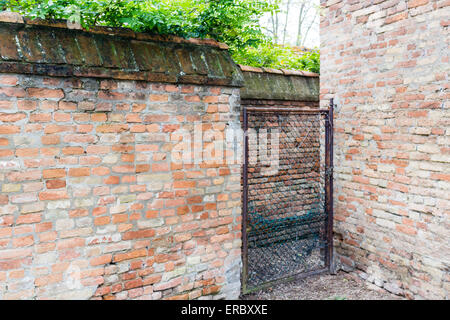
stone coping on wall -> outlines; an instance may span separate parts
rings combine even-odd
[[[321,76],[319,74],[307,71],[299,70],[282,69],[278,69],[259,67],[255,67],[243,65],[239,64],[239,66],[243,72],[247,72],[266,73],[280,74],[287,75],[292,75],[308,77],[317,77]]]
[[[246,100],[273,100],[294,101],[319,102],[319,75],[308,71],[292,70],[261,68],[239,65],[243,73],[245,86],[241,88],[241,99]]]
[[[68,77],[91,77],[176,83],[232,86],[239,87],[243,85],[242,71],[231,58],[226,45],[210,39],[186,39],[174,36],[161,36],[143,33],[137,33],[127,28],[95,27],[85,30],[78,25],[61,20],[31,20],[10,12],[1,12],[0,17],[0,73],[18,73]]]

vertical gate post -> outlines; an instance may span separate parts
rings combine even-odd
[[[248,266],[248,253],[247,230],[247,223],[248,201],[248,116],[247,109],[245,106],[243,109],[244,137],[244,148],[243,171],[243,194],[242,231],[242,237],[243,241],[242,246],[242,258],[243,262],[242,277],[242,292],[247,292]]]
[[[331,97],[329,108],[327,115],[325,144],[326,148],[325,164],[326,168],[326,183],[325,187],[326,191],[325,198],[326,196],[327,224],[327,236],[328,240],[326,256],[326,265],[330,272],[331,273],[335,273],[333,265],[333,168],[333,161],[334,155],[333,151],[334,143],[333,139],[334,117],[334,101]]]

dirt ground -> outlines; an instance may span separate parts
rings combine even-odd
[[[243,300],[398,300],[402,298],[392,294],[382,289],[368,283],[362,280],[355,275],[350,273],[340,272],[336,275],[331,275],[327,274],[312,276],[304,279],[300,279],[293,282],[283,283],[255,292],[242,297]]]

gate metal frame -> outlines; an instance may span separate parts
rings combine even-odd
[[[333,150],[334,106],[334,100],[330,99],[329,109],[304,110],[298,107],[292,108],[251,107],[243,106],[244,140],[243,184],[243,207],[242,228],[243,252],[242,256],[243,264],[241,293],[245,294],[271,286],[277,283],[287,282],[306,277],[323,273],[334,273],[333,266],[333,159],[334,155]],[[256,287],[250,288],[247,287],[248,273],[248,252],[247,229],[248,205],[248,158],[249,154],[248,135],[248,112],[250,111],[276,113],[276,112],[308,114],[323,114],[325,118],[325,206],[327,213],[327,234],[325,254],[325,267],[321,269],[301,273],[267,282]]]

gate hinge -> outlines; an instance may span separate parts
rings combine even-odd
[[[331,166],[327,168],[326,167],[325,174],[327,177],[328,178],[332,177],[333,173],[333,171],[334,167],[332,166]]]

